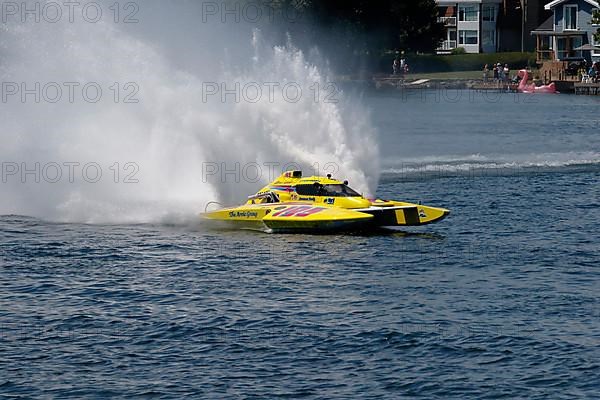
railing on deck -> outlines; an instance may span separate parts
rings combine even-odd
[[[442,23],[446,26],[456,26],[457,24],[457,18],[455,17],[438,17],[438,22]]]
[[[446,40],[441,43],[437,50],[440,51],[449,51],[457,48],[457,41],[455,40]]]
[[[537,50],[537,63],[542,63],[545,61],[553,61],[554,59],[554,50]]]

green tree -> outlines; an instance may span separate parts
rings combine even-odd
[[[600,10],[594,10],[592,18],[592,24],[596,25],[600,25]],[[600,28],[598,28],[594,34],[595,41],[598,43],[600,43]]]
[[[402,50],[408,52],[433,52],[446,35],[444,25],[438,22],[438,8],[435,0],[315,0],[263,0],[276,10],[292,10],[301,14],[301,18],[292,23],[283,19],[283,24],[276,28],[283,39],[288,32],[292,35],[295,44],[305,49],[316,46],[322,49],[329,59],[339,70],[353,71],[366,68],[377,68],[376,64],[383,53],[390,50]]]
[[[386,0],[312,0],[307,8],[321,26],[345,26],[347,31],[353,33],[351,40],[362,39],[357,43],[363,43],[370,50],[391,49],[395,48],[410,51],[419,51],[426,52],[434,50],[445,35],[445,27],[437,21],[438,13],[437,3],[433,0],[414,0],[408,1]]]

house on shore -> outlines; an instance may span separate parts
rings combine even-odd
[[[439,8],[439,21],[446,25],[447,36],[437,50],[438,54],[447,54],[458,48],[464,48],[467,53],[492,53],[498,50],[498,29],[497,22],[503,0],[463,0],[459,1],[443,0],[436,0]]]
[[[437,50],[437,54],[446,54],[457,48],[462,47],[468,53],[483,53],[513,51],[535,51],[535,40],[529,33],[534,29],[552,13],[544,9],[544,5],[548,0],[436,0],[439,11],[439,20],[446,26],[447,36]]]
[[[536,39],[537,60],[539,64],[549,61],[561,61],[567,58],[576,57],[583,57],[590,61],[600,61],[600,42],[595,40],[594,35],[600,26],[592,23],[593,12],[600,12],[600,6],[599,1],[591,0],[554,0],[545,5],[545,9],[553,12],[552,16],[531,33]]]

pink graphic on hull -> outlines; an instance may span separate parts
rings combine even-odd
[[[320,212],[326,209],[322,207],[315,207],[303,205],[304,206],[298,206],[286,207],[273,214],[273,217],[306,217]]]

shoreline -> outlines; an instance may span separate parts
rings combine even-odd
[[[347,76],[343,76],[339,78],[338,82],[345,86],[365,88],[379,92],[395,92],[405,90],[465,90],[488,91],[502,91],[513,92],[517,91],[517,84],[504,82],[502,83],[495,82],[491,79],[486,82],[481,78],[472,78],[444,76],[444,77],[435,77],[435,74],[410,74],[403,78],[391,75],[373,75],[368,78],[355,78]],[[575,94],[575,80],[568,81],[555,81],[559,92],[565,94]]]
[[[355,79],[343,78],[338,80],[343,86],[367,88],[371,90],[385,92],[407,90],[424,90],[428,89],[435,90],[443,89],[460,90],[506,90],[508,86],[513,86],[515,85],[500,84],[492,82],[484,83],[482,79],[462,78],[420,78],[417,76],[408,76],[404,79],[396,77],[386,76],[374,76],[369,79]]]

